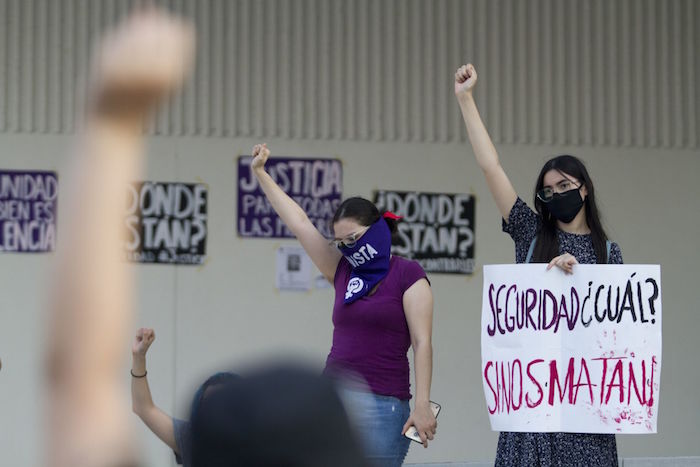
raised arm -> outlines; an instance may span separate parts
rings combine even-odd
[[[125,195],[128,184],[139,177],[143,140],[143,126],[157,104],[180,84],[193,52],[193,33],[188,27],[164,13],[149,11],[133,16],[106,38],[98,51],[84,136],[66,183],[67,190],[61,241],[57,254],[49,321],[47,356],[47,386],[49,398],[48,449],[45,463],[50,467],[119,467],[136,465],[136,455],[132,447],[127,402],[123,394],[123,367],[124,341],[129,333],[132,312],[130,274],[124,261],[125,215]]]
[[[336,269],[342,254],[317,230],[304,211],[294,200],[285,193],[265,170],[264,166],[270,154],[266,144],[254,146],[253,151],[254,158],[251,164],[251,168],[268,200],[277,213],[287,226],[300,242],[307,253],[323,275],[332,283],[334,278]]]
[[[174,451],[180,454],[176,443],[172,418],[158,407],[153,402],[147,378],[146,355],[148,350],[155,339],[154,329],[140,328],[137,332],[132,347],[131,391],[132,397],[132,409],[153,433]]]
[[[499,160],[498,154],[480,116],[472,93],[478,78],[474,66],[469,64],[459,68],[455,74],[455,94],[458,100],[476,160],[483,172],[492,195],[503,218],[507,221],[512,207],[517,199],[517,195]]]

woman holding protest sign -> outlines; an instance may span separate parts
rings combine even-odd
[[[514,239],[517,263],[547,263],[547,271],[556,266],[568,274],[574,273],[575,265],[581,263],[623,263],[619,245],[609,241],[602,226],[596,204],[593,184],[583,163],[578,158],[568,155],[557,156],[547,161],[541,170],[536,183],[534,204],[536,212],[529,208],[516,192],[500,163],[498,155],[478,112],[473,95],[477,77],[475,68],[470,64],[459,68],[455,74],[455,93],[458,100],[477,162],[485,175],[486,181],[503,218],[502,229]],[[616,466],[618,462],[615,435],[605,434],[501,432],[498,443],[496,465],[511,466],[572,466],[576,465],[601,466]]]
[[[369,459],[382,466],[401,466],[409,447],[409,440],[403,436],[411,425],[415,426],[425,447],[435,434],[437,423],[430,409],[429,399],[432,374],[432,329],[433,297],[426,275],[419,263],[390,255],[392,232],[396,230],[397,217],[388,212],[382,216],[373,203],[362,198],[348,198],[338,208],[333,219],[334,240],[330,241],[322,236],[299,205],[282,190],[264,168],[270,152],[264,144],[254,146],[251,167],[261,187],[274,209],[297,238],[326,279],[335,285],[333,344],[326,365],[326,372],[332,375],[357,375],[366,382],[370,391],[344,390],[351,412],[365,445]],[[409,366],[406,354],[410,345],[414,350],[416,373],[416,399],[414,411],[410,413]]]

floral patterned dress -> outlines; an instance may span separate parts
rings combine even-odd
[[[561,432],[550,433],[502,432],[499,437],[495,466],[514,467],[566,467],[581,466],[618,467],[618,461],[615,435],[602,434],[565,433]],[[525,263],[531,243],[541,226],[541,217],[518,198],[509,215],[508,223],[503,222],[503,231],[509,234],[515,242],[516,263]],[[574,256],[580,264],[591,264],[597,262],[591,236],[564,232],[559,230],[558,235],[560,254],[568,253]],[[619,246],[613,242],[610,247],[609,264],[622,264],[622,256]]]

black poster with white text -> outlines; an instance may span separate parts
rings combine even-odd
[[[149,182],[132,183],[129,188],[127,196],[128,215],[126,221],[128,232],[126,244],[126,254],[129,261],[141,263],[156,263],[194,265],[202,265],[206,257],[207,219],[207,186],[202,184]]]
[[[377,190],[374,196],[374,201],[380,211],[390,211],[404,218],[398,225],[398,237],[392,248],[393,253],[418,261],[426,272],[461,274],[472,274],[474,270],[474,226],[475,204],[474,197],[468,194],[447,194]]]

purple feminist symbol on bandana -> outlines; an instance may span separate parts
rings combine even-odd
[[[342,247],[341,251],[353,268],[347,287],[344,299],[344,304],[349,304],[366,295],[385,277],[389,269],[391,249],[391,232],[384,218],[379,218],[364,234],[353,247]]]

